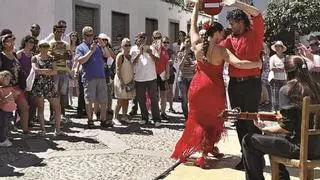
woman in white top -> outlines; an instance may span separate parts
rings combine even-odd
[[[272,102],[274,110],[277,111],[279,107],[279,91],[280,89],[286,82],[287,77],[284,68],[284,63],[286,55],[284,53],[287,49],[285,45],[284,45],[282,41],[277,41],[276,43],[271,46],[271,49],[277,53],[272,56],[271,56],[269,61],[270,69],[268,80],[269,80],[272,90],[271,89],[272,97]]]
[[[119,112],[122,107],[123,118],[122,116],[122,121],[128,122],[129,121],[127,116],[128,104],[129,100],[134,98],[135,93],[134,89],[128,87],[129,84],[133,82],[134,73],[133,70],[133,65],[131,61],[130,48],[131,50],[131,43],[129,39],[125,37],[122,41],[121,45],[122,49],[122,52],[117,55],[116,60],[116,73],[114,81],[114,88],[115,96],[118,100],[117,99],[117,104],[115,108],[114,115],[113,123],[116,125],[122,125],[119,121]]]

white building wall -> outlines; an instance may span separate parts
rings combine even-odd
[[[37,23],[41,26],[41,30],[40,39],[52,32],[52,26],[55,22],[55,1],[53,0],[0,0],[1,9],[0,14],[0,29],[8,28],[12,30],[17,37],[16,46],[19,47],[20,45],[20,40],[26,35],[30,34],[30,28],[33,23]]]
[[[75,3],[80,2],[92,3],[100,5],[100,10],[101,14],[100,19],[100,31],[106,33],[111,37],[111,27],[112,11],[129,14],[130,22],[130,37],[132,40],[137,32],[145,31],[145,18],[153,18],[158,20],[158,25],[159,29],[164,35],[168,35],[169,29],[169,20],[173,20],[175,22],[179,22],[180,30],[187,31],[187,23],[191,16],[191,12],[182,11],[180,7],[171,5],[171,4],[163,2],[159,0],[80,0],[4,0],[0,0],[1,7],[0,16],[0,29],[7,28],[11,29],[17,37],[16,43],[20,43],[21,38],[30,33],[30,26],[34,23],[40,24],[41,30],[39,39],[42,39],[52,32],[52,26],[58,21],[62,19],[66,21],[68,26],[66,31],[69,32],[74,29],[74,24],[73,20],[74,12],[73,12]],[[208,17],[203,17],[206,19],[210,19],[209,15]],[[202,20],[201,16],[198,20]]]

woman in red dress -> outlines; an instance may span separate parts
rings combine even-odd
[[[195,164],[203,168],[205,165],[205,158],[209,152],[213,154],[217,154],[217,149],[214,145],[220,140],[224,131],[224,121],[216,116],[226,108],[226,103],[225,88],[222,73],[224,66],[224,62],[228,62],[235,67],[246,69],[260,67],[261,69],[261,62],[253,62],[246,60],[239,60],[228,50],[218,44],[224,37],[223,26],[216,22],[206,27],[207,32],[204,39],[201,39],[197,30],[197,22],[199,7],[198,2],[194,2],[194,7],[191,22],[191,28],[190,33],[192,45],[197,59],[197,69],[190,86],[188,98],[189,98],[189,107],[188,118],[185,129],[182,136],[176,145],[175,150],[171,156],[173,159],[178,159],[182,162],[186,162],[186,159],[195,152],[199,152],[203,155],[195,160]]]

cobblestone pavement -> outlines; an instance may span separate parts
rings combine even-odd
[[[139,115],[133,117],[131,124],[104,129],[100,129],[99,122],[95,122],[97,126],[95,129],[87,129],[85,118],[71,118],[72,122],[64,125],[63,130],[69,135],[66,137],[55,137],[51,126],[47,124],[47,135],[43,137],[36,135],[40,128],[37,123],[32,130],[35,136],[24,136],[15,130],[9,135],[14,145],[9,148],[0,148],[0,179],[46,179],[117,179],[134,180],[153,179],[176,162],[169,158],[175,144],[183,131],[184,125],[184,120],[182,114],[172,114],[168,113],[171,119],[163,122],[163,125],[159,128],[155,128],[150,125],[141,125],[138,123],[140,119]],[[49,115],[48,104],[46,104],[45,117],[49,120]],[[181,111],[180,103],[174,103],[174,108]],[[75,110],[68,110],[66,114],[71,115],[75,113]]]
[[[140,119],[139,115],[132,117],[130,124],[106,129],[101,129],[98,122],[94,123],[98,126],[94,129],[87,129],[86,118],[71,118],[72,122],[68,124],[64,124],[63,130],[67,133],[68,137],[55,137],[51,126],[47,124],[47,134],[44,138],[35,134],[39,131],[38,123],[32,130],[35,136],[23,136],[20,132],[14,131],[9,135],[14,145],[9,148],[0,148],[0,179],[12,180],[17,179],[36,180],[34,179],[49,180],[53,179],[74,180],[101,179],[106,180],[151,180],[158,176],[174,164],[176,162],[169,158],[172,151],[184,128],[184,119],[182,114],[174,114],[168,113],[170,121],[163,121],[161,128],[155,128],[150,125],[141,125],[138,123]],[[200,175],[204,176],[209,173],[204,179],[225,176],[220,180],[227,179],[244,179],[244,172],[238,172],[231,169],[239,160],[239,156],[240,148],[234,128],[230,122],[226,122],[226,127],[228,130],[228,136],[220,142],[219,147],[221,151],[227,154],[227,161],[221,161],[219,167],[214,163],[211,171],[208,170],[204,171],[196,167],[192,169],[185,169],[186,166],[181,165],[165,179],[201,179]],[[49,120],[49,115],[48,104],[46,104],[45,117]],[[174,103],[175,110],[181,111],[180,103]],[[71,116],[76,110],[68,110],[67,114]],[[297,172],[293,173],[297,176]]]

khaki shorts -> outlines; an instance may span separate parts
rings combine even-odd
[[[99,79],[86,80],[83,82],[84,90],[84,97],[86,104],[90,104],[96,102],[100,103],[101,104],[107,104],[108,99],[107,92],[107,86],[106,82],[104,78]]]
[[[62,72],[57,72],[59,73],[55,76],[54,77],[56,91],[61,95],[67,95],[68,91],[69,83],[69,77],[68,73]]]

